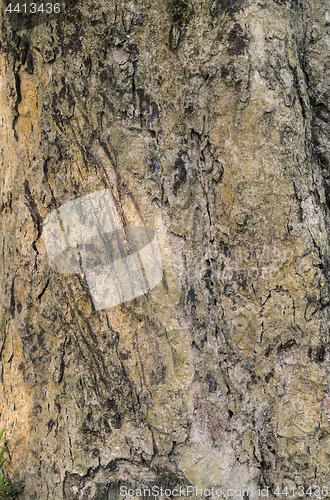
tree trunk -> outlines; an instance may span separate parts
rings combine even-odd
[[[220,489],[226,499],[238,488],[243,499],[257,499],[266,487],[272,499],[277,488],[307,492],[308,487],[330,487],[330,412],[328,303],[330,259],[328,241],[330,194],[329,155],[330,64],[329,49],[330,7],[322,0],[111,0],[96,2],[80,0],[52,20],[20,28],[4,13],[1,38],[2,110],[1,231],[1,420],[10,456],[3,473],[26,484],[21,499],[120,500],[130,487],[137,499],[142,488],[182,489],[177,498],[185,498],[187,486]],[[45,218],[68,202],[105,189],[110,190],[122,224],[155,229],[163,268],[162,282],[147,293],[114,306],[97,310],[84,273],[62,273],[51,268],[43,227]]]

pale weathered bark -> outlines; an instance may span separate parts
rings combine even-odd
[[[330,5],[323,0],[133,0],[84,1],[73,6],[67,16],[16,33],[6,17],[2,23],[1,96],[2,135],[1,204],[1,425],[5,427],[11,459],[7,467],[8,475],[25,480],[24,499],[119,499],[122,484],[135,488],[156,485],[172,488],[189,484],[200,487],[251,488],[256,499],[259,487],[330,486],[330,413],[328,304],[329,300],[329,253],[328,238],[330,195],[329,158],[329,45]],[[111,189],[126,223],[147,225],[156,229],[164,267],[164,282],[147,295],[107,310],[95,312],[84,276],[59,274],[50,269],[42,232],[43,219],[52,211],[68,201],[105,187]]]

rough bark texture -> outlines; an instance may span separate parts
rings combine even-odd
[[[328,303],[330,258],[328,240],[330,195],[329,154],[330,66],[329,49],[330,5],[324,0],[102,0],[78,2],[67,16],[16,34],[6,17],[2,22],[1,95],[2,136],[1,143],[1,425],[6,427],[6,436],[11,458],[6,471],[25,480],[24,499],[120,500],[120,487],[183,486],[234,488],[330,486],[330,412]],[[110,188],[125,223],[147,225],[156,229],[164,266],[164,282],[147,295],[105,311],[95,311],[83,275],[62,275],[50,270],[41,226],[48,213],[68,201],[103,188]]]

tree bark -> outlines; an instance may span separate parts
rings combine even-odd
[[[258,488],[268,488],[271,499],[276,488],[330,487],[329,284],[330,257],[328,240],[330,195],[329,156],[330,65],[329,50],[330,7],[323,0],[102,0],[97,3],[87,0],[68,7],[66,15],[18,32],[5,14],[1,34],[1,135],[1,425],[5,428],[10,460],[4,470],[26,482],[22,499],[120,500],[124,488],[180,487],[219,488],[229,497],[228,489],[252,489],[243,498],[259,498]],[[109,188],[125,224],[150,226],[156,231],[164,272],[162,283],[145,295],[115,307],[96,312],[84,274],[60,274],[49,268],[42,223],[50,212],[79,197]]]

